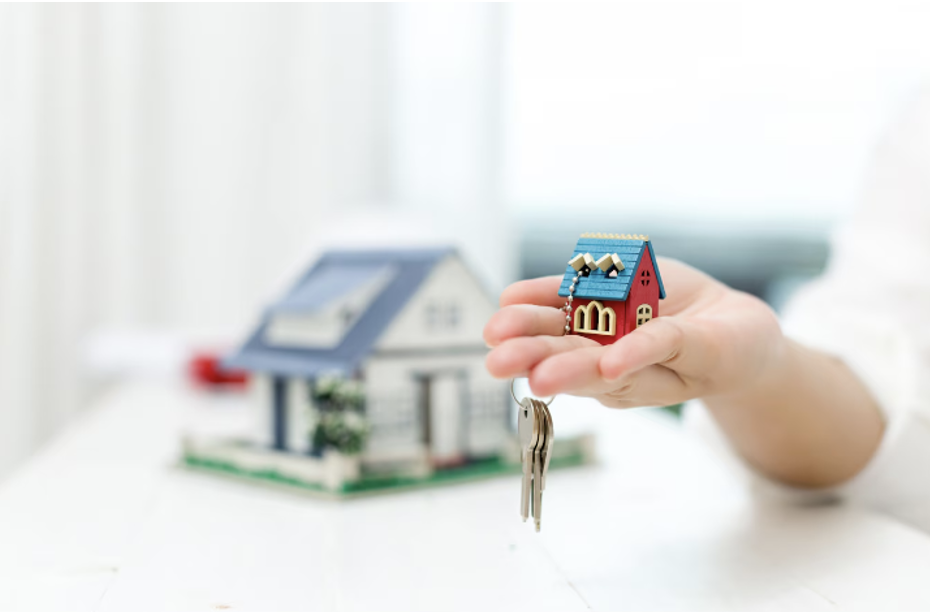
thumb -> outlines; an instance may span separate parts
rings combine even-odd
[[[609,380],[632,373],[650,365],[659,364],[675,370],[680,369],[684,363],[699,364],[700,360],[707,356],[708,347],[702,340],[703,332],[694,323],[668,316],[654,319],[625,336],[607,348],[601,359],[600,368],[602,375]]]

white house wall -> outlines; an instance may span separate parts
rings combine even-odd
[[[467,424],[466,437],[468,441],[468,452],[475,456],[490,455],[498,452],[511,435],[509,413],[511,404],[508,400],[507,383],[488,378],[489,380],[471,382],[470,393],[470,418]]]
[[[374,427],[367,449],[370,453],[422,449],[419,406],[420,387],[417,376],[453,374],[461,377],[463,397],[470,405],[463,406],[465,418],[463,423],[454,423],[451,427],[465,427],[461,435],[465,442],[463,450],[468,455],[490,455],[499,451],[509,435],[506,396],[506,383],[493,379],[484,368],[486,349],[480,348],[469,351],[434,351],[421,354],[407,353],[384,353],[375,355],[366,362],[364,370],[368,411]],[[385,419],[395,419],[397,426],[384,428],[378,426]],[[442,429],[451,425],[444,423]]]
[[[306,452],[310,446],[309,432],[310,416],[310,402],[307,381],[297,378],[287,379],[285,384],[286,446],[290,452]],[[272,445],[274,428],[273,419],[274,412],[273,403],[273,378],[265,373],[256,373],[251,376],[248,391],[252,441],[259,446],[268,447]]]
[[[490,377],[483,364],[487,352],[482,335],[484,325],[496,309],[496,304],[487,294],[484,288],[456,255],[451,255],[439,263],[377,342],[372,356],[366,363],[364,371],[370,416],[376,425],[369,443],[370,451],[398,448],[422,448],[419,407],[420,386],[416,377],[422,375],[461,375],[463,387],[460,401],[465,401],[463,422],[436,424],[432,434],[442,436],[445,446],[453,436],[464,440],[464,452],[470,455],[495,454],[509,435],[506,415],[505,384]],[[380,413],[388,418],[395,417],[409,425],[390,428],[386,431],[377,426]],[[434,417],[448,413],[454,419],[457,410],[434,411]],[[448,391],[449,380],[444,378],[439,384]],[[433,398],[447,397],[449,393],[436,393]],[[449,428],[465,430],[455,435]]]
[[[272,386],[270,376],[260,373],[254,373],[250,378],[248,391],[251,429],[253,433],[253,442],[260,446],[267,447],[271,445],[272,435]]]
[[[289,378],[286,384],[286,417],[287,437],[286,444],[289,451],[300,453],[307,452],[310,447],[309,421],[311,404],[309,394],[309,387],[306,380],[299,378]]]
[[[430,275],[421,285],[376,344],[375,351],[388,351],[418,349],[447,349],[451,347],[484,347],[482,328],[496,309],[496,304],[486,293],[484,288],[456,255],[450,255],[437,264]],[[454,310],[456,319],[454,325],[449,319]]]

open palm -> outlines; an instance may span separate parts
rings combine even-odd
[[[784,344],[777,320],[770,308],[757,298],[735,290],[678,261],[662,258],[658,259],[668,296],[659,307],[660,316],[606,347],[580,335],[561,335],[565,322],[564,299],[557,296],[561,277],[548,277],[518,282],[507,288],[500,298],[501,308],[485,326],[484,337],[492,349],[487,358],[488,372],[499,378],[527,376],[533,393],[544,396],[562,393],[594,397],[609,407],[624,407],[673,404],[689,399],[733,392],[760,379],[778,358]]]

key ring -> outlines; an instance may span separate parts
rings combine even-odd
[[[516,398],[514,390],[515,379],[511,379],[510,392],[512,397],[517,404],[521,404],[521,401]],[[547,402],[543,402],[547,408],[554,400],[556,396],[552,396]]]

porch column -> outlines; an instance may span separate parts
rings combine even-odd
[[[287,380],[282,377],[274,377],[272,380],[272,406],[273,414],[272,425],[273,429],[272,434],[272,443],[274,449],[281,450],[287,450],[287,421],[286,398]]]

